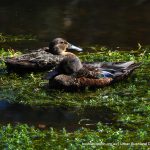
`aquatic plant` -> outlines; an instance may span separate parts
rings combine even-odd
[[[149,88],[150,84],[150,71],[149,67],[150,63],[150,47],[139,47],[138,49],[130,51],[124,51],[110,50],[107,48],[102,48],[97,46],[95,51],[93,53],[85,52],[79,56],[82,61],[128,61],[132,60],[138,62],[142,62],[141,67],[135,71],[131,77],[127,80],[102,89],[92,90],[87,89],[84,91],[71,93],[61,90],[51,90],[46,88],[47,81],[45,81],[41,78],[45,73],[32,73],[21,76],[14,74],[8,75],[4,61],[4,58],[10,56],[18,55],[19,53],[13,50],[8,51],[3,49],[0,50],[0,97],[1,100],[6,100],[10,102],[15,102],[25,104],[41,106],[54,105],[66,107],[76,106],[84,108],[86,107],[97,106],[106,107],[116,112],[117,116],[116,121],[111,124],[107,124],[100,122],[97,125],[97,130],[92,130],[88,128],[82,128],[77,131],[70,133],[64,129],[61,131],[52,128],[43,131],[27,125],[21,125],[13,126],[11,125],[1,126],[0,133],[0,149],[24,149],[24,147],[31,149],[65,149],[101,149],[106,148],[113,149],[117,148],[124,149],[147,149],[149,140],[150,116],[149,117],[150,109],[149,104],[150,96],[150,92]],[[98,144],[91,144],[96,143]]]
[[[37,38],[35,36],[31,35],[15,35],[17,36],[11,35],[5,35],[1,33],[0,34],[0,43],[11,42],[21,41],[28,40],[36,40]]]

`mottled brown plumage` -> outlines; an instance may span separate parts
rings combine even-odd
[[[102,70],[104,69],[102,65],[100,68],[95,68],[95,71],[94,68],[92,70],[88,70],[85,66],[85,69],[83,64],[83,66],[80,70],[69,75],[63,74],[57,75],[52,79],[49,80],[50,89],[51,88],[62,88],[72,90],[81,89],[85,89],[86,87],[93,88],[100,88],[111,84],[117,81],[123,80],[129,76],[132,72],[132,71],[138,67],[139,67],[140,64],[132,62],[128,62],[128,64],[124,63],[120,63],[118,67],[118,63],[115,64],[117,64],[116,67],[114,62],[112,66],[113,69],[113,65],[115,69],[116,69],[113,74],[113,75],[109,77],[101,76],[103,71]],[[110,68],[110,63],[109,66]],[[127,65],[129,66],[126,66]]]
[[[6,64],[8,68],[8,70],[15,70],[22,73],[22,72],[29,71],[39,71],[47,69],[51,69],[52,67],[57,66],[50,72],[49,72],[46,78],[49,79],[49,83],[50,87],[69,88],[69,89],[74,88],[81,89],[79,88],[92,87],[103,87],[117,81],[122,80],[127,77],[132,73],[134,69],[138,68],[140,64],[139,63],[135,63],[131,61],[127,62],[121,62],[117,63],[105,62],[83,63],[82,64],[80,60],[75,54],[68,52],[67,53],[67,49],[75,49],[79,51],[83,50],[82,49],[74,46],[69,43],[65,40],[61,38],[56,38],[49,44],[49,48],[47,47],[43,48],[31,53],[22,55],[19,57],[15,57],[6,59]]]
[[[82,51],[82,49],[75,46],[69,43],[63,39],[61,38],[57,38],[50,42],[49,47],[44,47],[34,51],[30,53],[24,54],[20,56],[8,58],[5,60],[5,64],[6,62],[8,72],[12,72],[23,73],[33,71],[41,71],[50,69],[58,65],[62,60],[65,56],[67,48],[68,49],[74,49],[78,51]],[[70,54],[72,54],[71,52]]]
[[[64,58],[56,68],[48,73],[47,78],[48,80],[49,78],[49,83],[50,87],[66,88],[71,89],[78,89],[88,87],[103,87],[112,83],[123,79],[127,77],[131,74],[133,70],[139,67],[140,63],[134,63],[133,61],[125,62],[114,63],[109,62],[87,63],[81,63],[80,59],[74,54],[65,51],[61,52],[58,52],[58,50],[54,50],[56,51],[61,55],[65,56]]]
[[[54,67],[60,63],[64,57],[63,55],[54,55],[46,51],[46,50],[50,50],[47,48],[44,48],[37,50],[31,53],[25,54],[22,55],[18,57],[8,58],[5,60],[5,64],[6,62],[8,72],[14,72],[21,73],[33,71],[38,71],[47,70],[53,67]]]
[[[52,80],[50,82],[50,87],[53,88],[63,88],[67,89],[66,88],[71,90],[72,89],[82,89],[82,88],[84,89],[86,87],[103,87],[110,84],[113,79],[111,78],[106,78],[96,79],[83,77],[77,78],[67,75],[62,74],[57,76]]]

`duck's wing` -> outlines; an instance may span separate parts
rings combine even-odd
[[[100,77],[97,77],[101,74],[101,70],[98,70],[100,69],[95,67],[89,66],[84,66],[78,71],[73,73],[72,76],[76,78],[81,78],[82,77],[87,78],[91,78],[96,79]]]
[[[20,73],[23,72],[34,71],[38,71],[50,69],[55,66],[59,64],[64,57],[60,55],[54,55],[46,51],[48,49],[46,48],[42,48],[33,52],[21,55],[21,56],[9,58],[6,59],[5,62],[7,66],[8,72],[12,72],[12,71]]]
[[[141,64],[142,63],[135,63],[132,61],[128,61],[130,62],[101,62],[87,63],[83,63],[83,68],[87,68],[82,71],[83,73],[85,70],[88,75],[92,75],[91,78],[93,77],[96,78],[107,77],[112,78],[116,80],[117,80],[129,75],[129,74],[133,72],[134,69],[138,68]],[[87,70],[89,71],[86,71]]]

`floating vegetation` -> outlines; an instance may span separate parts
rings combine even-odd
[[[37,40],[37,37],[32,35],[15,35],[17,36],[11,35],[3,35],[1,32],[0,35],[0,43],[11,42],[23,41],[28,40]]]
[[[56,149],[109,149],[147,149],[149,140],[150,130],[149,132],[150,126],[150,85],[150,47],[143,47],[139,46],[139,48],[131,51],[114,51],[104,48],[100,48],[96,47],[97,51],[84,53],[79,56],[83,61],[129,61],[142,62],[141,67],[137,69],[129,79],[101,89],[91,90],[86,89],[85,91],[77,92],[68,92],[60,90],[47,89],[47,83],[49,82],[43,80],[42,77],[45,73],[32,73],[21,76],[13,73],[8,75],[4,61],[5,57],[19,55],[21,53],[13,50],[8,50],[0,49],[0,100],[6,101],[10,103],[27,104],[30,106],[42,107],[55,106],[70,109],[68,108],[76,107],[81,109],[81,111],[76,111],[81,115],[87,108],[91,111],[88,116],[83,116],[78,122],[87,126],[77,128],[72,132],[66,131],[65,128],[60,130],[56,129],[49,121],[50,126],[44,130],[37,129],[36,126],[32,127],[26,124],[22,123],[15,126],[9,124],[7,125],[1,125],[0,132],[0,148],[3,149]],[[93,107],[102,108],[105,113],[106,113],[105,122],[100,119],[95,122],[91,122],[90,114],[92,114]],[[99,115],[91,116],[96,119],[100,116],[104,116],[102,111],[98,110]],[[93,129],[90,128],[93,124],[97,127]],[[43,124],[40,124],[41,129],[45,127]],[[70,128],[75,128],[73,124]]]

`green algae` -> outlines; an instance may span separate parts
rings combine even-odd
[[[117,130],[101,124],[97,124],[98,128],[97,131],[94,131],[83,128],[79,131],[75,131],[74,133],[68,133],[64,128],[63,130],[58,132],[52,128],[43,131],[36,129],[33,127],[29,127],[26,125],[18,125],[14,127],[13,127],[9,125],[0,128],[0,136],[1,134],[0,141],[0,148],[3,149],[17,149],[21,150],[22,149],[36,150],[45,149],[43,150],[50,149],[61,149],[68,149],[72,150],[85,149],[91,150],[92,149],[109,149],[111,150],[118,149],[122,150],[127,149],[140,149],[144,150],[148,149],[149,146],[147,141],[150,139],[146,139],[142,137],[148,134],[148,133],[142,130],[137,130],[139,131],[131,133],[131,132],[120,129]]]
[[[86,89],[85,91],[75,92],[70,93],[62,90],[50,90],[45,87],[49,83],[41,78],[46,73],[35,73],[27,74],[24,76],[20,76],[16,74],[7,75],[6,67],[4,61],[5,57],[11,56],[20,54],[16,51],[7,51],[3,49],[0,50],[0,96],[1,100],[6,100],[10,102],[16,102],[24,104],[43,106],[52,105],[57,105],[69,107],[74,106],[82,107],[83,109],[87,106],[97,106],[106,107],[117,112],[118,117],[116,122],[111,125],[100,123],[97,126],[97,130],[92,130],[84,128],[74,132],[70,133],[64,130],[62,131],[55,131],[55,129],[51,129],[44,131],[42,131],[26,125],[19,125],[15,127],[9,125],[1,127],[0,132],[1,148],[10,149],[16,148],[21,149],[25,147],[29,149],[65,149],[104,149],[147,149],[149,140],[150,116],[150,107],[149,103],[150,97],[150,67],[149,69],[150,61],[150,47],[145,47],[130,51],[118,51],[101,48],[96,47],[97,51],[93,53],[86,52],[79,55],[80,59],[83,61],[91,61],[89,62],[98,61],[129,61],[142,62],[142,64],[133,74],[129,79],[101,89],[91,90]],[[99,145],[93,144],[86,145],[86,143],[99,143]],[[24,142],[24,145],[19,144]],[[108,144],[106,143],[115,143],[113,144]]]
[[[17,36],[11,35],[5,35],[1,33],[0,34],[0,43],[11,42],[23,41],[28,40],[28,41],[33,40],[31,41],[36,40],[38,39],[34,36],[32,35],[15,35]]]

